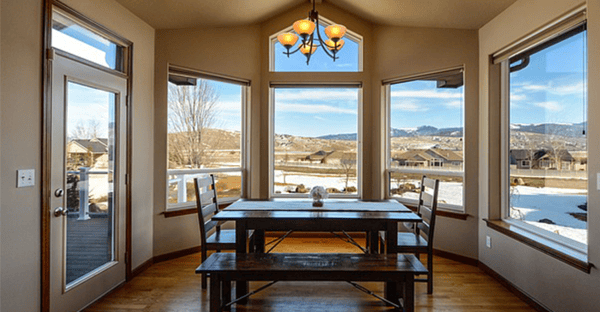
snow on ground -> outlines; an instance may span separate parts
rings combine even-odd
[[[346,177],[340,175],[336,176],[330,175],[326,176],[321,174],[304,174],[300,175],[296,174],[286,174],[285,180],[286,184],[296,185],[303,184],[308,188],[311,188],[315,186],[323,186],[326,188],[335,188],[341,191],[341,190],[345,188],[345,183]],[[283,175],[281,170],[275,170],[274,179],[276,183],[283,183],[284,180]],[[286,186],[282,185],[275,185],[275,193],[287,193],[285,190]],[[349,180],[348,186],[357,186],[356,178],[351,177]]]
[[[454,205],[462,206],[463,198],[463,184],[460,182],[441,182],[440,185],[438,197],[438,202]],[[413,192],[406,192],[399,196],[402,198],[418,200],[420,194]],[[414,180],[412,181],[402,182],[405,183],[412,183],[416,188],[420,187],[420,180]]]

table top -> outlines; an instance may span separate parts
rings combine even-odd
[[[228,211],[238,210],[241,211],[253,210],[262,211],[304,211],[327,212],[331,211],[342,212],[401,212],[408,213],[412,211],[397,201],[395,200],[369,201],[354,199],[327,199],[323,200],[324,205],[321,207],[313,207],[311,199],[287,199],[255,200],[242,199],[233,203],[223,210]]]
[[[267,220],[280,221],[286,220],[303,221],[322,220],[326,221],[347,220],[361,220],[362,222],[373,221],[408,222],[420,222],[421,218],[404,206],[396,201],[386,201],[374,202],[355,200],[326,200],[323,207],[312,207],[312,201],[308,200],[284,200],[278,199],[276,200],[263,201],[251,200],[239,200],[212,217],[213,220],[226,221],[244,220],[249,221]]]

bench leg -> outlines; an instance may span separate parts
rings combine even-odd
[[[210,311],[213,312],[217,312],[220,310],[221,304],[221,287],[220,282],[221,276],[218,274],[212,273],[210,279]]]
[[[384,298],[392,302],[397,303],[398,301],[398,290],[397,283],[395,282],[385,282],[384,285]]]
[[[404,312],[413,312],[414,310],[414,275],[410,274],[406,274],[404,279],[403,292],[403,304]]]
[[[225,280],[225,279],[221,281],[221,282],[222,304],[226,304],[230,302],[232,297],[231,296],[231,281],[229,280]],[[226,311],[230,311],[231,307],[230,306],[224,309]]]

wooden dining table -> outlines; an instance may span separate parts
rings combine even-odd
[[[341,231],[352,232],[366,232],[370,253],[378,253],[378,232],[382,231],[386,233],[386,253],[394,253],[396,248],[398,227],[398,222],[422,222],[421,218],[405,206],[394,200],[370,201],[354,199],[325,199],[323,207],[313,207],[311,199],[286,199],[254,200],[240,199],[212,217],[214,221],[236,221],[236,254],[244,254],[248,252],[247,243],[248,230],[254,230],[255,246],[255,252],[264,252],[265,238],[265,231],[306,231],[329,232]],[[236,294],[239,298],[248,292],[248,282],[238,281],[236,285]]]

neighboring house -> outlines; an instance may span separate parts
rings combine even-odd
[[[92,139],[75,139],[70,141],[67,145],[68,164],[75,169],[82,166],[87,167],[94,167],[98,163],[108,162],[108,139],[96,138]],[[107,157],[102,158],[103,156]]]
[[[558,150],[558,156],[555,156],[554,152],[545,150],[537,150],[533,151],[524,149],[514,149],[509,152],[510,164],[518,169],[542,169],[575,170],[576,159],[566,150]]]
[[[336,151],[326,152],[320,149],[320,151],[313,153],[309,155],[304,158],[305,161],[311,161],[309,162],[317,161],[321,163],[327,163],[328,160],[327,159],[330,155],[334,153]]]
[[[463,162],[463,158],[461,154],[455,151],[433,148],[425,150],[413,150],[407,151],[401,154],[397,154],[392,160],[392,162],[396,162],[398,166],[413,167],[438,167],[461,166]]]

